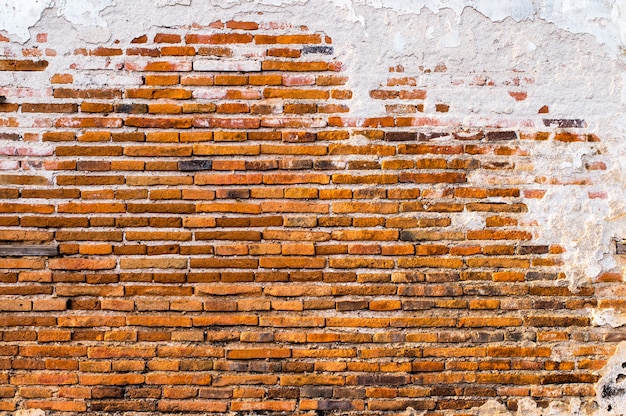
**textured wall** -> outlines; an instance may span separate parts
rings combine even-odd
[[[620,415],[624,410],[624,308],[625,198],[624,185],[624,4],[620,2],[530,2],[344,1],[94,2],[4,2],[0,30],[0,241],[0,411],[43,409],[51,414],[133,412],[190,413],[391,414],[416,412],[430,414],[563,414]]]

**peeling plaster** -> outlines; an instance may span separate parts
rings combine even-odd
[[[618,312],[611,308],[609,309],[595,310],[591,312],[592,317],[592,321],[593,325],[600,326],[609,326],[613,328],[621,327],[626,325],[626,314]]]
[[[626,414],[626,342],[621,342],[616,351],[602,371],[601,378],[596,385],[597,401],[599,408],[594,416],[622,416]]]
[[[511,18],[516,21],[538,18],[554,24],[558,27],[574,33],[587,33],[596,36],[598,42],[604,44],[613,54],[617,54],[626,47],[626,0],[501,0],[497,1],[489,0],[329,0],[336,6],[349,12],[349,16],[353,21],[366,22],[367,16],[356,12],[355,7],[366,5],[378,9],[389,9],[402,14],[415,14],[426,8],[435,13],[439,13],[443,9],[453,9],[459,17],[466,7],[473,8],[495,22]],[[288,5],[298,3],[302,4],[303,0],[264,0],[270,3]]]
[[[40,409],[22,409],[24,410],[19,410],[13,415],[16,416],[45,416],[45,411]]]
[[[113,5],[113,0],[18,0],[1,0],[0,7],[3,11],[0,15],[0,29],[6,32],[17,41],[23,42],[27,41],[30,37],[29,29],[37,23],[42,17],[44,10],[51,8],[56,8],[57,15],[64,18],[74,25],[89,26],[106,27],[107,23],[101,15],[101,12],[108,7]]]
[[[113,5],[113,0],[57,0],[58,15],[63,17],[71,23],[76,25],[106,27],[107,23],[101,15],[100,13],[105,9]]]
[[[466,414],[474,416],[621,416],[618,414],[598,411],[596,403],[584,403],[578,398],[572,398],[568,400],[563,400],[555,399],[545,408],[539,407],[535,401],[528,397],[524,397],[517,402],[517,411],[509,411],[505,405],[495,400],[489,400],[484,405],[469,410]],[[428,412],[424,411],[418,413],[413,409],[408,409],[404,414],[407,416],[423,416]]]
[[[23,42],[29,39],[30,35],[28,30],[38,22],[41,17],[44,10],[51,5],[52,0],[33,0],[27,1],[1,0],[0,7],[3,11],[0,15],[0,28],[19,41]]]
[[[518,21],[538,18],[554,24],[558,27],[574,33],[586,33],[594,35],[599,43],[604,44],[615,56],[626,47],[626,0],[478,0],[323,0],[348,13],[347,19],[364,24],[368,17],[365,13],[357,12],[363,5],[376,9],[385,9],[402,14],[420,14],[424,8],[436,14],[445,9],[452,9],[459,17],[465,8],[472,8],[494,21],[502,21],[508,18]],[[0,6],[9,12],[0,14],[0,30],[5,31],[21,42],[26,41],[29,37],[28,29],[38,21],[46,8],[56,8],[58,14],[74,24],[106,27],[106,22],[100,14],[106,8],[114,5],[114,0],[2,0]],[[311,0],[209,0],[213,6],[226,9],[244,5],[281,7],[307,4]],[[156,0],[156,6],[191,6],[191,0]],[[449,42],[454,47],[459,46],[454,42]]]

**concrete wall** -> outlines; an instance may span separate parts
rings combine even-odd
[[[626,224],[624,176],[626,2],[620,1],[481,1],[306,0],[6,1],[0,4],[0,170],[0,367],[0,410],[43,409],[49,412],[275,412],[398,413],[413,408],[433,414],[621,414],[625,408],[623,387],[624,263]]]

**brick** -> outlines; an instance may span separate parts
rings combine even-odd
[[[70,258],[66,258],[62,259],[51,259],[48,264],[50,269],[73,270],[102,270],[111,269],[115,267],[117,263],[115,259],[92,259]]]
[[[0,71],[44,71],[48,66],[48,61],[43,60],[39,61],[21,60],[8,59],[0,60]]]
[[[320,61],[300,62],[274,61],[263,61],[261,66],[262,70],[267,71],[294,71],[298,72],[315,71],[325,71],[329,69],[328,63]]]
[[[61,327],[87,327],[110,326],[123,326],[125,322],[124,317],[108,316],[78,316],[74,317],[58,317],[58,325]]]
[[[203,317],[197,317],[193,318],[193,326],[235,326],[239,325],[250,326],[254,326],[259,325],[259,319],[257,316],[249,315],[231,315],[227,316]]]
[[[522,326],[522,320],[518,318],[494,318],[488,317],[484,318],[472,317],[464,317],[459,319],[458,327],[497,327]]]
[[[306,35],[301,35],[255,35],[254,38],[254,42],[257,44],[316,44],[321,43],[321,36],[316,34],[314,35]]]
[[[164,412],[213,412],[217,413],[226,411],[228,407],[226,402],[214,400],[195,400],[191,401],[187,400],[161,400],[158,404],[157,411]]]
[[[542,316],[532,316],[524,319],[524,324],[529,326],[544,327],[559,327],[582,326],[588,326],[590,323],[590,319],[587,317],[574,317],[576,316],[568,317]]]
[[[398,176],[393,174],[369,175],[362,175],[340,174],[332,174],[332,182],[336,184],[394,184],[398,182]]]
[[[32,242],[39,241],[41,242],[50,241],[52,236],[50,232],[44,231],[24,231],[18,230],[14,231],[8,230],[2,230],[0,236],[0,240],[5,242],[10,241],[17,241],[21,242],[30,241]],[[21,245],[23,251],[20,253],[24,256],[29,255],[37,255],[34,251],[31,252],[27,251],[33,247],[26,245]]]
[[[32,373],[28,374],[15,375],[11,377],[11,384],[22,385],[60,385],[77,384],[79,380],[77,374],[65,374]]]
[[[26,312],[32,310],[32,302],[25,300],[4,300],[0,306],[0,311],[5,312]]]
[[[230,350],[226,352],[226,358],[231,359],[245,360],[252,359],[278,359],[287,358],[291,357],[291,350],[287,349],[271,349],[266,348],[262,349],[246,349]]]
[[[467,236],[468,240],[530,240],[532,237],[530,233],[523,231],[510,231],[488,230],[482,230],[478,231],[468,231]]]

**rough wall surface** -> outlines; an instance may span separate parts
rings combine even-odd
[[[123,414],[239,414],[620,415],[626,412],[624,272],[626,202],[623,179],[626,89],[623,58],[625,5],[621,2],[501,2],[270,0],[259,1],[44,1],[3,2],[0,23],[0,221],[0,412]]]

